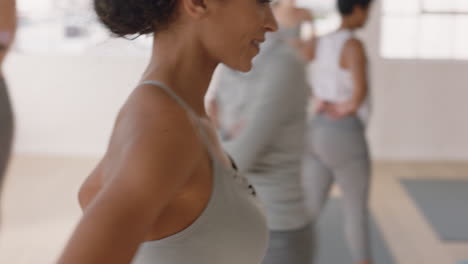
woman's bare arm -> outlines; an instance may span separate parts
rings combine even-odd
[[[92,264],[112,263],[117,264],[130,263],[139,246],[143,242],[149,231],[165,208],[180,190],[188,180],[199,160],[193,157],[201,157],[200,144],[191,124],[185,112],[177,106],[172,109],[164,109],[164,114],[132,114],[122,118],[116,128],[108,151],[106,163],[103,170],[107,179],[106,183],[86,209],[84,214],[58,262],[65,264],[83,263]]]

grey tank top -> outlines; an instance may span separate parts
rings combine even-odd
[[[209,201],[201,215],[187,228],[171,236],[159,240],[142,243],[132,263],[139,264],[260,264],[266,252],[268,237],[268,231],[265,217],[262,206],[257,198],[253,189],[244,177],[238,174],[234,168],[226,166],[216,153],[212,139],[210,139],[208,131],[201,118],[171,89],[162,83],[155,81],[144,81],[140,85],[149,84],[162,88],[178,103],[185,109],[199,131],[200,138],[206,146],[211,158],[213,173],[213,189]]]

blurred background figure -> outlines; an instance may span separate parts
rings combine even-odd
[[[4,61],[13,41],[16,28],[16,4],[15,0],[0,0],[0,193],[1,191],[4,179],[6,173],[11,152],[14,128],[14,120],[13,113],[8,91],[7,82],[4,75],[3,68]]]
[[[313,101],[314,114],[308,126],[307,139],[307,148],[304,159],[303,174],[307,188],[308,206],[311,211],[313,223],[317,222],[321,211],[328,198],[332,184],[336,182],[342,191],[345,215],[345,230],[353,263],[370,264],[371,254],[369,237],[368,210],[368,199],[370,176],[370,161],[365,126],[367,122],[369,110],[368,99],[367,56],[363,43],[354,35],[354,31],[364,26],[367,20],[372,0],[338,0],[338,8],[342,18],[341,26],[337,31],[321,37],[314,41],[305,43],[303,48],[306,59],[313,61],[311,76],[311,83],[313,91]]]
[[[300,177],[301,159],[303,151],[307,101],[309,90],[306,80],[304,61],[297,54],[293,47],[288,44],[289,40],[299,38],[300,24],[313,20],[309,10],[297,8],[294,0],[281,0],[273,6],[275,15],[280,26],[279,32],[269,34],[260,54],[254,61],[254,69],[247,74],[238,72],[225,67],[220,68],[214,86],[215,98],[208,102],[211,115],[218,125],[224,147],[237,163],[240,172],[244,173],[254,186],[260,198],[266,207],[268,224],[270,229],[270,240],[268,252],[263,264],[310,264],[311,232],[308,218],[305,211],[302,188]]]

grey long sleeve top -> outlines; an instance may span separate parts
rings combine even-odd
[[[300,175],[303,150],[306,118],[306,106],[309,94],[309,89],[306,82],[304,62],[297,57],[295,51],[286,43],[273,35],[266,42],[261,53],[254,61],[254,69],[248,73],[240,73],[229,69],[225,67],[219,71],[216,99],[221,110],[220,119],[229,119],[231,123],[240,120],[243,124],[239,134],[232,139],[223,142],[226,151],[232,156],[241,172],[246,174],[257,189],[260,197],[266,205],[270,228],[277,230],[293,229],[303,227],[307,222],[304,211]]]

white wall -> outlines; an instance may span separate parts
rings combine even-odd
[[[73,56],[41,56],[21,55],[12,53],[6,66],[12,100],[15,108],[17,130],[15,151],[22,153],[36,153],[94,155],[101,154],[105,150],[117,111],[138,79],[145,66],[146,59],[132,59],[119,57]]]
[[[95,155],[104,152],[117,110],[131,89],[136,83],[146,63],[145,59],[141,58],[81,56],[43,56],[21,55],[12,53],[6,66],[17,116],[17,132],[16,151],[22,153],[43,153]],[[373,154],[375,159],[446,160],[468,160],[468,84],[468,62],[402,60],[385,60],[379,57],[380,11],[378,0],[371,22],[363,34],[366,42],[372,65],[372,81],[374,105],[374,113],[369,134]]]
[[[363,33],[371,60],[372,82],[374,109],[374,114],[369,133],[373,153],[375,158],[398,160],[404,159],[415,160],[468,160],[468,106],[467,102],[468,94],[468,61],[406,60],[389,60],[379,57],[380,18],[379,20],[381,1],[376,1],[371,18],[371,22]]]

